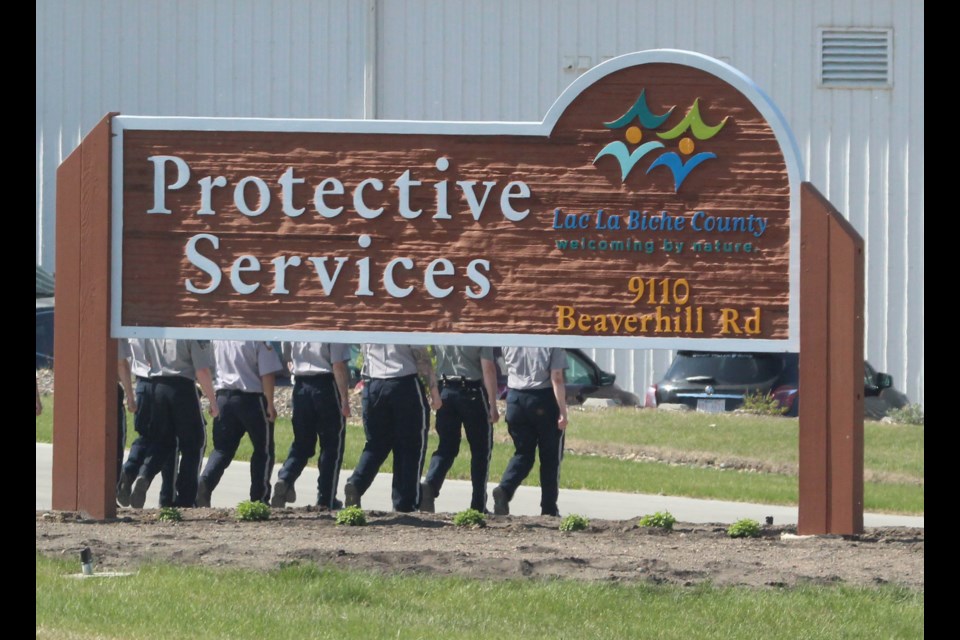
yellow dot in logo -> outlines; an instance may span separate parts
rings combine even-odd
[[[629,143],[634,144],[638,143],[642,138],[642,130],[636,126],[632,126],[627,129],[625,133],[626,139]]]
[[[689,154],[693,152],[695,147],[693,140],[689,138],[683,138],[679,143],[679,150],[684,154]]]

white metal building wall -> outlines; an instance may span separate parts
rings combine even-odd
[[[903,0],[276,0],[140,0],[37,0],[37,262],[52,270],[55,168],[105,113],[228,116],[382,118],[448,120],[539,120],[565,87],[588,68],[614,55],[652,48],[687,48],[723,59],[753,78],[777,103],[792,126],[804,158],[807,176],[862,233],[867,247],[866,354],[876,368],[890,372],[912,401],[923,403],[923,3]],[[893,85],[891,89],[826,89],[818,86],[820,27],[893,28]],[[664,372],[672,354],[663,351],[595,350],[599,364],[615,372],[621,385],[639,393]],[[365,86],[364,69],[375,82]]]
[[[327,0],[36,0],[36,261],[49,271],[54,269],[55,169],[107,113],[189,116],[363,118],[367,4]]]
[[[531,0],[498,2],[409,0],[388,0],[381,5],[377,116],[390,119],[470,120],[540,120],[557,97],[580,73],[608,58],[634,51],[656,48],[691,49],[724,60],[746,73],[778,104],[793,129],[804,158],[806,177],[847,217],[866,241],[866,354],[874,367],[894,374],[896,384],[915,402],[923,402],[923,3],[898,0]],[[819,87],[819,27],[893,28],[893,89],[828,89]],[[593,352],[599,364],[615,372],[621,385],[640,393],[663,374],[672,356],[671,352],[603,349]]]

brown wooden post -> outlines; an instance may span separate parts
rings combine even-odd
[[[854,534],[863,532],[863,491],[864,287],[864,241],[837,210],[809,183],[803,183],[801,191],[800,373],[799,494],[798,534]]]
[[[52,506],[56,510],[78,510],[97,520],[116,516],[115,496],[117,441],[117,342],[109,338],[110,288],[110,171],[111,115],[107,115],[59,167],[57,177],[57,249],[55,290],[56,302],[54,367],[56,384],[54,403]]]
[[[80,293],[78,284],[80,269],[80,247],[78,229],[80,216],[81,150],[79,146],[62,162],[57,171],[56,229],[57,235],[55,279],[54,370],[56,385],[53,431],[53,451],[52,508],[59,510],[77,510],[77,493],[79,398],[77,383],[79,372],[79,329]]]

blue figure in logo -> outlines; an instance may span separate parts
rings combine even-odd
[[[697,154],[692,157],[685,163],[681,157],[675,152],[667,152],[656,159],[648,168],[646,172],[648,174],[656,167],[663,166],[669,169],[673,175],[674,179],[675,192],[679,191],[681,185],[693,169],[709,159],[716,158],[716,154],[708,152],[704,152]]]
[[[615,157],[620,165],[621,173],[621,182],[625,181],[626,177],[635,166],[639,160],[651,151],[665,147],[664,143],[653,141],[645,143],[636,148],[633,152],[630,152],[627,146],[621,141],[613,141],[605,146],[597,155],[594,160],[594,165],[599,158],[609,155]]]

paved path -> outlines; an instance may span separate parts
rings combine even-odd
[[[763,523],[769,515],[777,525],[797,524],[798,511],[796,507],[776,506],[652,495],[561,489],[559,503],[561,515],[576,513],[589,518],[623,520],[660,511],[668,511],[680,522],[730,524],[742,518],[751,518]],[[230,508],[249,497],[249,463],[233,462],[226,471],[221,483],[212,495],[212,507]],[[51,509],[52,444],[36,443],[36,510]],[[448,480],[436,500],[436,511],[454,513],[469,507],[471,490],[469,482]],[[363,509],[387,511],[392,509],[390,494],[392,476],[388,473],[380,473],[362,500]],[[538,487],[521,486],[511,503],[511,513],[517,515],[540,515],[540,492]],[[293,506],[305,506],[315,502],[318,473],[313,459],[296,484],[298,497]],[[865,513],[864,527],[902,526],[924,528],[924,517]],[[158,507],[159,476],[148,491],[146,507]],[[338,497],[343,500],[343,485],[350,472],[344,469],[340,476]],[[493,506],[492,496],[487,503],[490,510]],[[276,480],[277,465],[273,475]]]

